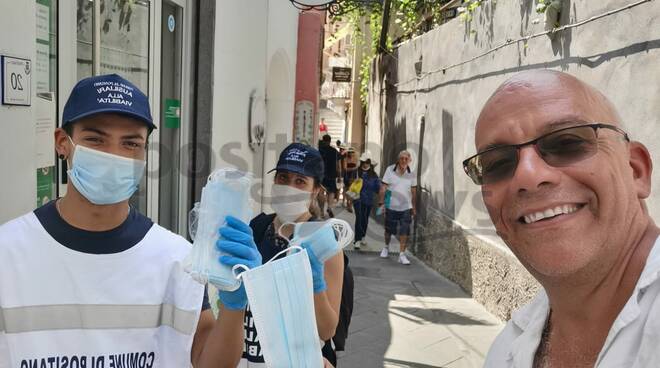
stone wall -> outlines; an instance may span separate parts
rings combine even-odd
[[[417,257],[471,294],[473,298],[485,306],[489,311],[502,320],[508,320],[512,311],[518,308],[537,293],[539,285],[516,259],[506,252],[494,247],[477,236],[470,234],[445,215],[431,215],[424,224],[418,224],[416,231],[416,240],[413,247],[413,251]]]
[[[590,1],[564,0],[560,18],[561,25],[575,25],[560,32],[523,39],[544,32],[544,16],[536,14],[534,0],[486,1],[468,24],[456,19],[399,46],[390,54],[381,56],[374,63],[366,132],[367,146],[379,159],[381,170],[394,161],[399,150],[406,148],[412,152],[420,186],[420,204],[414,251],[418,257],[460,285],[502,319],[508,318],[512,310],[528,301],[539,287],[495,233],[483,203],[479,189],[462,171],[462,160],[474,154],[474,124],[482,106],[498,85],[519,71],[542,68],[561,70],[574,75],[597,88],[610,98],[618,109],[631,136],[647,145],[654,159],[660,152],[660,103],[660,69],[657,64],[660,59],[660,2],[651,1],[628,7],[633,1],[619,0]],[[660,203],[656,184],[648,203],[650,214],[660,220]],[[654,174],[654,183],[659,183],[660,175],[657,170]]]

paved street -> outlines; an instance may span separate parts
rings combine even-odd
[[[387,260],[379,257],[382,241],[382,226],[371,219],[369,227],[368,247],[356,252],[349,245],[347,252],[355,278],[355,304],[346,351],[339,353],[339,366],[367,368],[386,367],[481,367],[489,346],[504,325],[457,286],[411,257],[412,265],[406,266],[396,263],[397,255],[394,251]],[[353,225],[353,215],[340,208],[336,208],[337,217],[347,220]],[[393,240],[391,250],[398,249],[398,244]]]

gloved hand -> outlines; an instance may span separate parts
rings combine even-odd
[[[302,243],[301,246],[308,251],[307,252],[312,272],[313,282],[313,289],[314,293],[319,293],[327,290],[327,286],[324,277],[324,264],[321,262],[319,260],[312,250],[309,243]]]
[[[220,257],[219,262],[225,265],[232,267],[238,264],[242,264],[251,269],[262,265],[262,258],[255,244],[251,228],[247,224],[236,218],[231,216],[226,216],[226,225],[219,229],[220,237],[216,244],[217,249],[228,254]],[[240,310],[246,308],[247,304],[247,297],[244,285],[241,282],[241,286],[236,291],[219,291],[219,298],[222,304],[229,310]]]

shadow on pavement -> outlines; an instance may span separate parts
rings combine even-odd
[[[388,367],[480,367],[490,344],[502,327],[501,323],[461,289],[424,265],[413,257],[411,266],[404,266],[396,262],[396,255],[391,255],[389,259],[380,258],[377,252],[361,251],[347,251],[355,279],[354,310],[345,352],[340,352],[338,366],[367,368]]]

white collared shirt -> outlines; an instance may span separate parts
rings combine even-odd
[[[417,178],[415,172],[408,166],[402,175],[397,170],[397,164],[394,164],[387,167],[383,177],[382,182],[388,185],[388,189],[392,192],[388,209],[396,211],[405,211],[413,208],[412,197],[412,188],[417,187]]]
[[[658,237],[648,257],[646,264],[631,296],[612,325],[594,366],[600,368],[611,368],[618,367],[635,368],[660,367],[660,239]],[[549,301],[546,292],[542,290],[530,303],[514,313],[489,350],[484,367],[500,368],[504,367],[527,368],[533,367],[534,359],[549,312]]]

